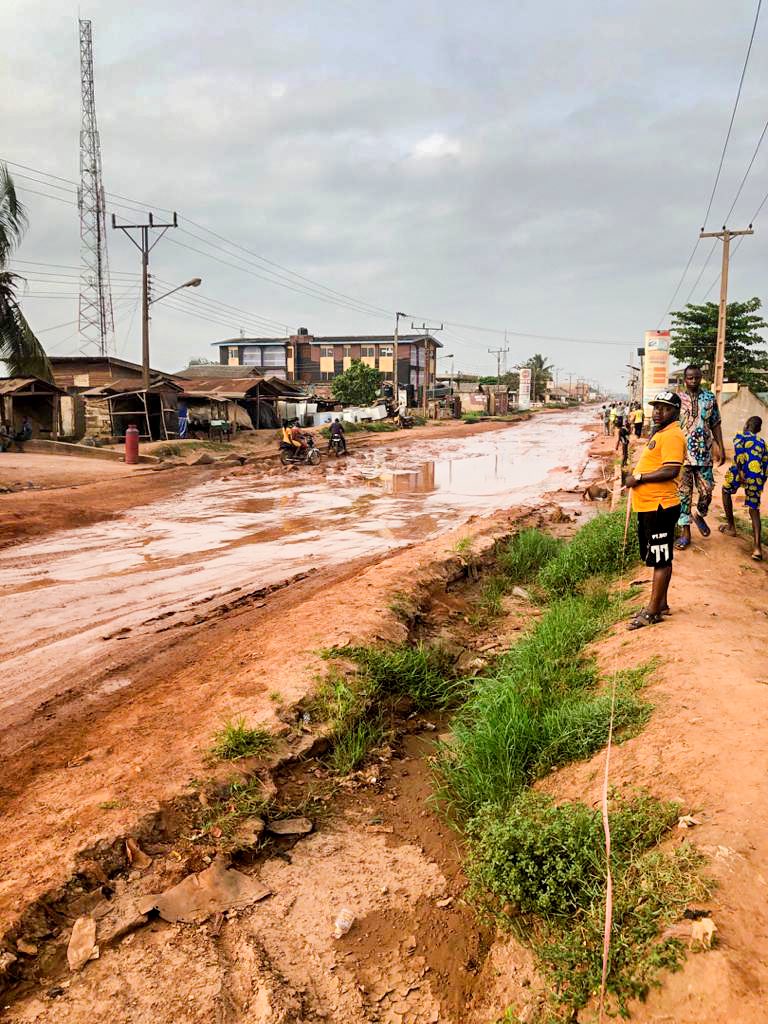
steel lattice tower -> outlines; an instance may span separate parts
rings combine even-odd
[[[93,65],[92,30],[91,20],[79,20],[81,80],[80,183],[78,194],[78,205],[80,213],[81,260],[79,306],[79,330],[87,345],[97,345],[101,355],[107,354],[110,337],[114,330],[113,312],[108,260],[105,215],[105,200],[102,176],[101,151],[95,108]]]

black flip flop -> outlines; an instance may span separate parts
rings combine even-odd
[[[711,533],[711,529],[702,516],[698,515],[693,515],[692,518],[699,531],[704,538],[709,537]]]

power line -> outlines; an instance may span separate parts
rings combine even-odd
[[[736,96],[720,158],[717,172],[703,221],[701,231],[705,230],[721,174],[728,145],[739,102],[754,39],[763,0],[758,0],[756,11],[745,59],[742,69]],[[657,330],[661,328],[662,323],[670,310],[684,281],[701,239],[697,237],[677,285],[658,322]]]
[[[761,8],[762,0],[758,0],[752,29],[735,100],[715,179],[701,230],[705,230],[720,177],[731,133],[739,103],[743,85],[750,57]]]

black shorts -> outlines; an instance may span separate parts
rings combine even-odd
[[[676,523],[681,512],[680,504],[667,508],[659,507],[654,512],[637,512],[638,530],[638,537],[641,557],[647,566],[654,568],[664,568],[672,565]]]

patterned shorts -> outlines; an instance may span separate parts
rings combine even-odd
[[[736,493],[739,488],[743,487],[745,499],[745,507],[751,509],[760,509],[762,492],[765,484],[765,476],[763,472],[761,463],[756,460],[751,460],[740,465],[732,464],[724,478],[723,490],[732,495]]]

